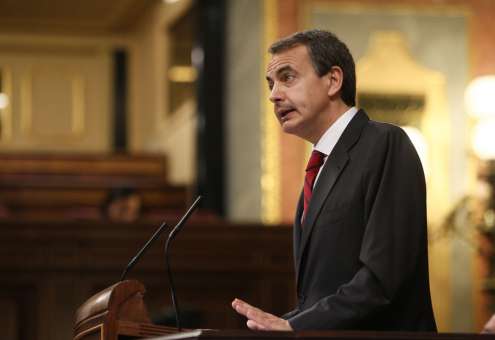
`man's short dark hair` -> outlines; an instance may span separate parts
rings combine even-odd
[[[329,72],[332,66],[337,66],[341,68],[343,72],[343,82],[341,92],[342,101],[350,106],[355,106],[356,88],[355,66],[353,58],[347,46],[341,41],[331,32],[316,29],[296,33],[273,43],[268,50],[270,54],[276,54],[300,45],[306,46],[314,68],[317,74],[321,77]]]

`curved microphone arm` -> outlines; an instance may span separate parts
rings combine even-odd
[[[175,311],[176,319],[176,326],[179,332],[181,330],[180,317],[180,311],[175,292],[175,288],[171,271],[169,261],[169,246],[171,242],[176,236],[190,216],[194,212],[198,205],[201,199],[201,196],[198,196],[191,206],[182,218],[172,230],[169,234],[165,246],[165,258],[168,276],[169,276],[170,288],[173,306]]]
[[[128,272],[137,262],[143,254],[150,246],[160,235],[162,232],[167,226],[166,222],[163,222],[159,228],[146,243],[129,263],[121,274],[120,281],[124,280]]]
[[[173,238],[169,237],[166,242],[165,249],[165,258],[167,270],[168,278],[169,276],[170,290],[172,299],[172,303],[174,308],[176,321],[176,326],[179,332],[181,331],[180,316],[180,311],[175,292],[175,287],[169,262],[169,246],[170,242]]]

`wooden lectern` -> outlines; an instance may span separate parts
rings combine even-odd
[[[76,312],[75,317],[74,336],[73,340],[105,340],[136,339],[176,333],[177,331],[175,328],[160,326],[152,324],[143,300],[145,289],[141,283],[135,280],[127,280],[115,284],[96,294],[87,300]]]
[[[495,339],[494,334],[445,333],[389,332],[372,332],[368,331],[364,332],[354,331],[312,331],[290,332],[261,332],[233,330],[218,331],[197,329],[197,330],[173,334],[149,339],[150,340],[230,340],[234,339],[241,340],[491,340]]]
[[[134,280],[126,280],[118,283],[98,293],[85,302],[76,312],[74,332],[74,340],[120,340],[153,338],[151,340],[228,340],[232,339],[249,340],[484,340],[495,339],[495,335],[490,334],[417,333],[393,332],[319,331],[285,332],[256,332],[244,330],[191,330],[179,333],[175,328],[153,325],[150,320],[143,299],[145,290],[142,284]]]
[[[148,340],[230,340],[234,339],[241,340],[491,340],[495,339],[495,335],[491,334],[482,334],[464,333],[466,334],[444,333],[390,332],[356,331],[312,331],[290,332],[261,332],[234,330],[215,331],[209,330],[195,330],[166,336],[156,337]]]

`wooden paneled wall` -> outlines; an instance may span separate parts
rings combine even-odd
[[[170,185],[167,180],[167,163],[164,156],[147,154],[121,155],[92,154],[74,155],[24,154],[0,154],[0,206],[6,207],[8,217],[26,219],[56,219],[63,220],[86,219],[100,219],[100,213],[108,195],[112,190],[122,188],[133,188],[142,199],[142,216],[159,216],[165,213],[176,213],[185,209],[187,201],[187,187]]]
[[[6,212],[0,221],[0,317],[1,340],[59,340],[71,338],[74,313],[77,307],[96,292],[116,282],[127,263],[151,235],[162,219],[173,226],[185,210],[189,199],[186,187],[168,185],[165,157],[157,155],[110,155],[98,154],[74,155],[4,154],[0,157],[0,202]],[[214,328],[239,328],[244,323],[229,306],[233,298],[240,297],[280,314],[290,309],[294,289],[292,272],[290,227],[266,228],[259,226],[241,226],[228,224],[200,209],[192,217],[184,232],[175,241],[172,248],[172,264],[176,277],[177,292],[184,315],[184,326]],[[129,276],[142,281],[148,289],[147,302],[152,317],[161,322],[173,322],[163,251],[164,241],[163,237]],[[137,223],[110,223],[99,209],[109,190],[132,186],[142,198],[143,209]],[[70,215],[70,211],[93,208],[97,218]]]
[[[32,222],[28,223],[14,220],[5,220],[0,223],[0,306],[1,310],[0,327],[8,337],[2,339],[59,340],[71,339],[73,316],[76,308],[93,294],[117,281],[125,265],[158,226],[149,224],[118,224],[102,223]],[[291,309],[295,294],[291,254],[291,231],[289,227],[270,228],[252,225],[247,226],[205,223],[198,217],[194,217],[176,239],[171,249],[171,263],[175,278],[180,305],[185,314],[194,316],[196,321],[184,321],[185,325],[197,326],[205,328],[244,328],[244,322],[229,306],[233,298],[239,297],[279,315]],[[141,281],[147,288],[146,302],[152,318],[159,319],[170,318],[170,299],[163,254],[164,238],[162,237],[128,276]]]

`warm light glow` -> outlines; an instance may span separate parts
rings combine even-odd
[[[476,125],[474,132],[472,143],[473,149],[475,153],[480,159],[487,160],[495,160],[495,118],[483,120]]]
[[[191,52],[191,61],[194,66],[199,69],[202,68],[203,63],[204,59],[204,53],[203,49],[197,46],[193,48]]]
[[[4,93],[0,93],[0,110],[3,109],[5,109],[9,104],[9,100],[8,96]]]
[[[495,118],[495,75],[488,75],[475,78],[468,86],[465,93],[465,103],[467,112],[477,118]]]
[[[409,126],[402,126],[402,128],[406,133],[410,139],[416,150],[418,154],[422,164],[426,176],[427,174],[427,169],[428,145],[425,138],[419,129]]]
[[[168,72],[168,76],[169,80],[175,82],[190,83],[195,81],[197,77],[197,73],[195,68],[190,66],[174,66],[170,68]]]
[[[173,4],[180,1],[181,0],[163,0],[164,3],[169,4]]]

